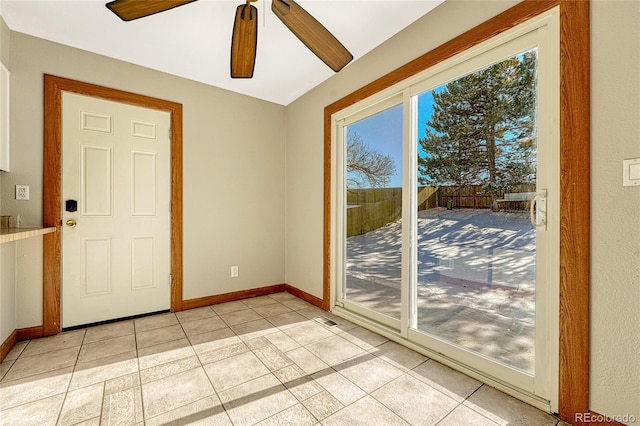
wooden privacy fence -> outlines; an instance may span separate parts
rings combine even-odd
[[[402,195],[402,188],[371,188],[367,189],[347,189],[347,237],[364,234],[401,219]],[[418,210],[424,210],[437,207],[454,208],[469,208],[488,209],[492,208],[494,198],[502,198],[505,194],[498,193],[492,198],[491,194],[484,193],[481,185],[472,185],[459,187],[448,186],[436,187],[419,187],[417,200]],[[514,185],[507,191],[513,193],[535,191],[535,185]],[[517,201],[507,203],[501,207],[511,210],[523,210],[527,208],[526,202]]]
[[[440,207],[461,208],[469,208],[488,209],[492,207],[492,198],[491,194],[486,194],[482,192],[482,186],[476,185],[469,185],[471,186],[453,187],[441,187],[438,196],[438,204]]]
[[[504,197],[504,193],[512,193],[535,192],[535,185],[529,184],[521,184],[519,185],[513,185],[506,191],[497,193],[492,196],[491,194],[484,192],[482,185],[452,186],[443,186],[439,187],[438,196],[438,206],[442,207],[455,208],[498,209],[494,203],[495,199],[500,199]],[[527,210],[527,202],[517,201],[513,201],[501,206],[509,210]]]
[[[361,189],[347,190],[347,237],[363,234],[379,228],[387,224],[399,220],[401,215],[402,193],[402,188],[372,188],[370,189]]]
[[[402,202],[402,188],[372,188],[370,189],[348,189],[347,194],[347,237],[363,234],[379,228],[400,219]],[[418,192],[418,205],[420,210],[437,207],[437,187],[419,187]]]

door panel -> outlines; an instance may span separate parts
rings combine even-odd
[[[377,315],[377,320],[398,329],[401,315],[401,306],[402,206],[403,105],[399,103],[345,126],[346,138],[346,204],[344,214],[346,219],[344,301]]]
[[[138,236],[133,238],[132,245],[132,288],[137,289],[146,288],[155,286],[155,238]]]
[[[83,238],[81,241],[81,249],[82,287],[83,289],[82,296],[88,296],[102,294],[109,294],[111,290],[111,242],[110,238]]]
[[[111,177],[112,163],[111,148],[107,147],[100,147],[81,145],[82,161],[81,166],[82,174],[81,178],[82,198],[81,204],[83,207],[82,211],[84,216],[111,216],[112,191],[111,188],[112,181]]]
[[[545,230],[532,225],[529,215],[529,206],[535,196],[538,171],[536,110],[537,88],[536,79],[537,49],[527,49],[419,94],[416,98],[419,136],[417,147],[418,181],[427,186],[418,187],[433,190],[438,194],[431,203],[418,204],[416,237],[417,245],[417,329],[435,337],[510,367],[533,375],[535,364],[536,288],[536,262],[537,240]]]
[[[132,179],[131,192],[131,215],[136,216],[154,216],[156,213],[156,189],[157,185],[156,180],[156,156],[154,153],[140,152],[131,152]]]
[[[69,327],[168,309],[170,305],[170,166],[169,113],[63,92],[63,177],[62,200],[78,200],[78,212],[63,212],[63,224],[70,220],[76,221],[74,227],[63,225],[62,251],[62,327]]]
[[[85,112],[87,111],[81,111],[81,125],[83,130],[89,130],[106,133],[111,133],[111,122],[112,117],[107,115],[103,115],[95,113]]]

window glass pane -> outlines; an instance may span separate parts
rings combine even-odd
[[[529,373],[533,373],[534,363],[536,258],[536,230],[529,220],[529,205],[536,191],[537,150],[536,145],[536,49],[507,59],[418,95],[418,147],[417,230],[418,254],[417,277],[417,328],[438,338]]]
[[[396,319],[400,319],[401,253],[402,178],[402,105],[397,105],[346,126],[346,220],[345,299]]]

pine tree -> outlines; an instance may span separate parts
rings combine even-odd
[[[426,135],[418,141],[426,155],[419,158],[420,183],[431,185],[482,185],[486,192],[494,195],[514,185],[535,182],[535,156],[536,54],[534,50],[500,62],[451,82],[442,89],[433,91],[434,111],[427,123]]]

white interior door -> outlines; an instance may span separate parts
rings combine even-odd
[[[62,202],[63,231],[62,246],[62,323],[64,328],[168,309],[170,305],[170,113],[64,92],[62,125],[63,151]]]

